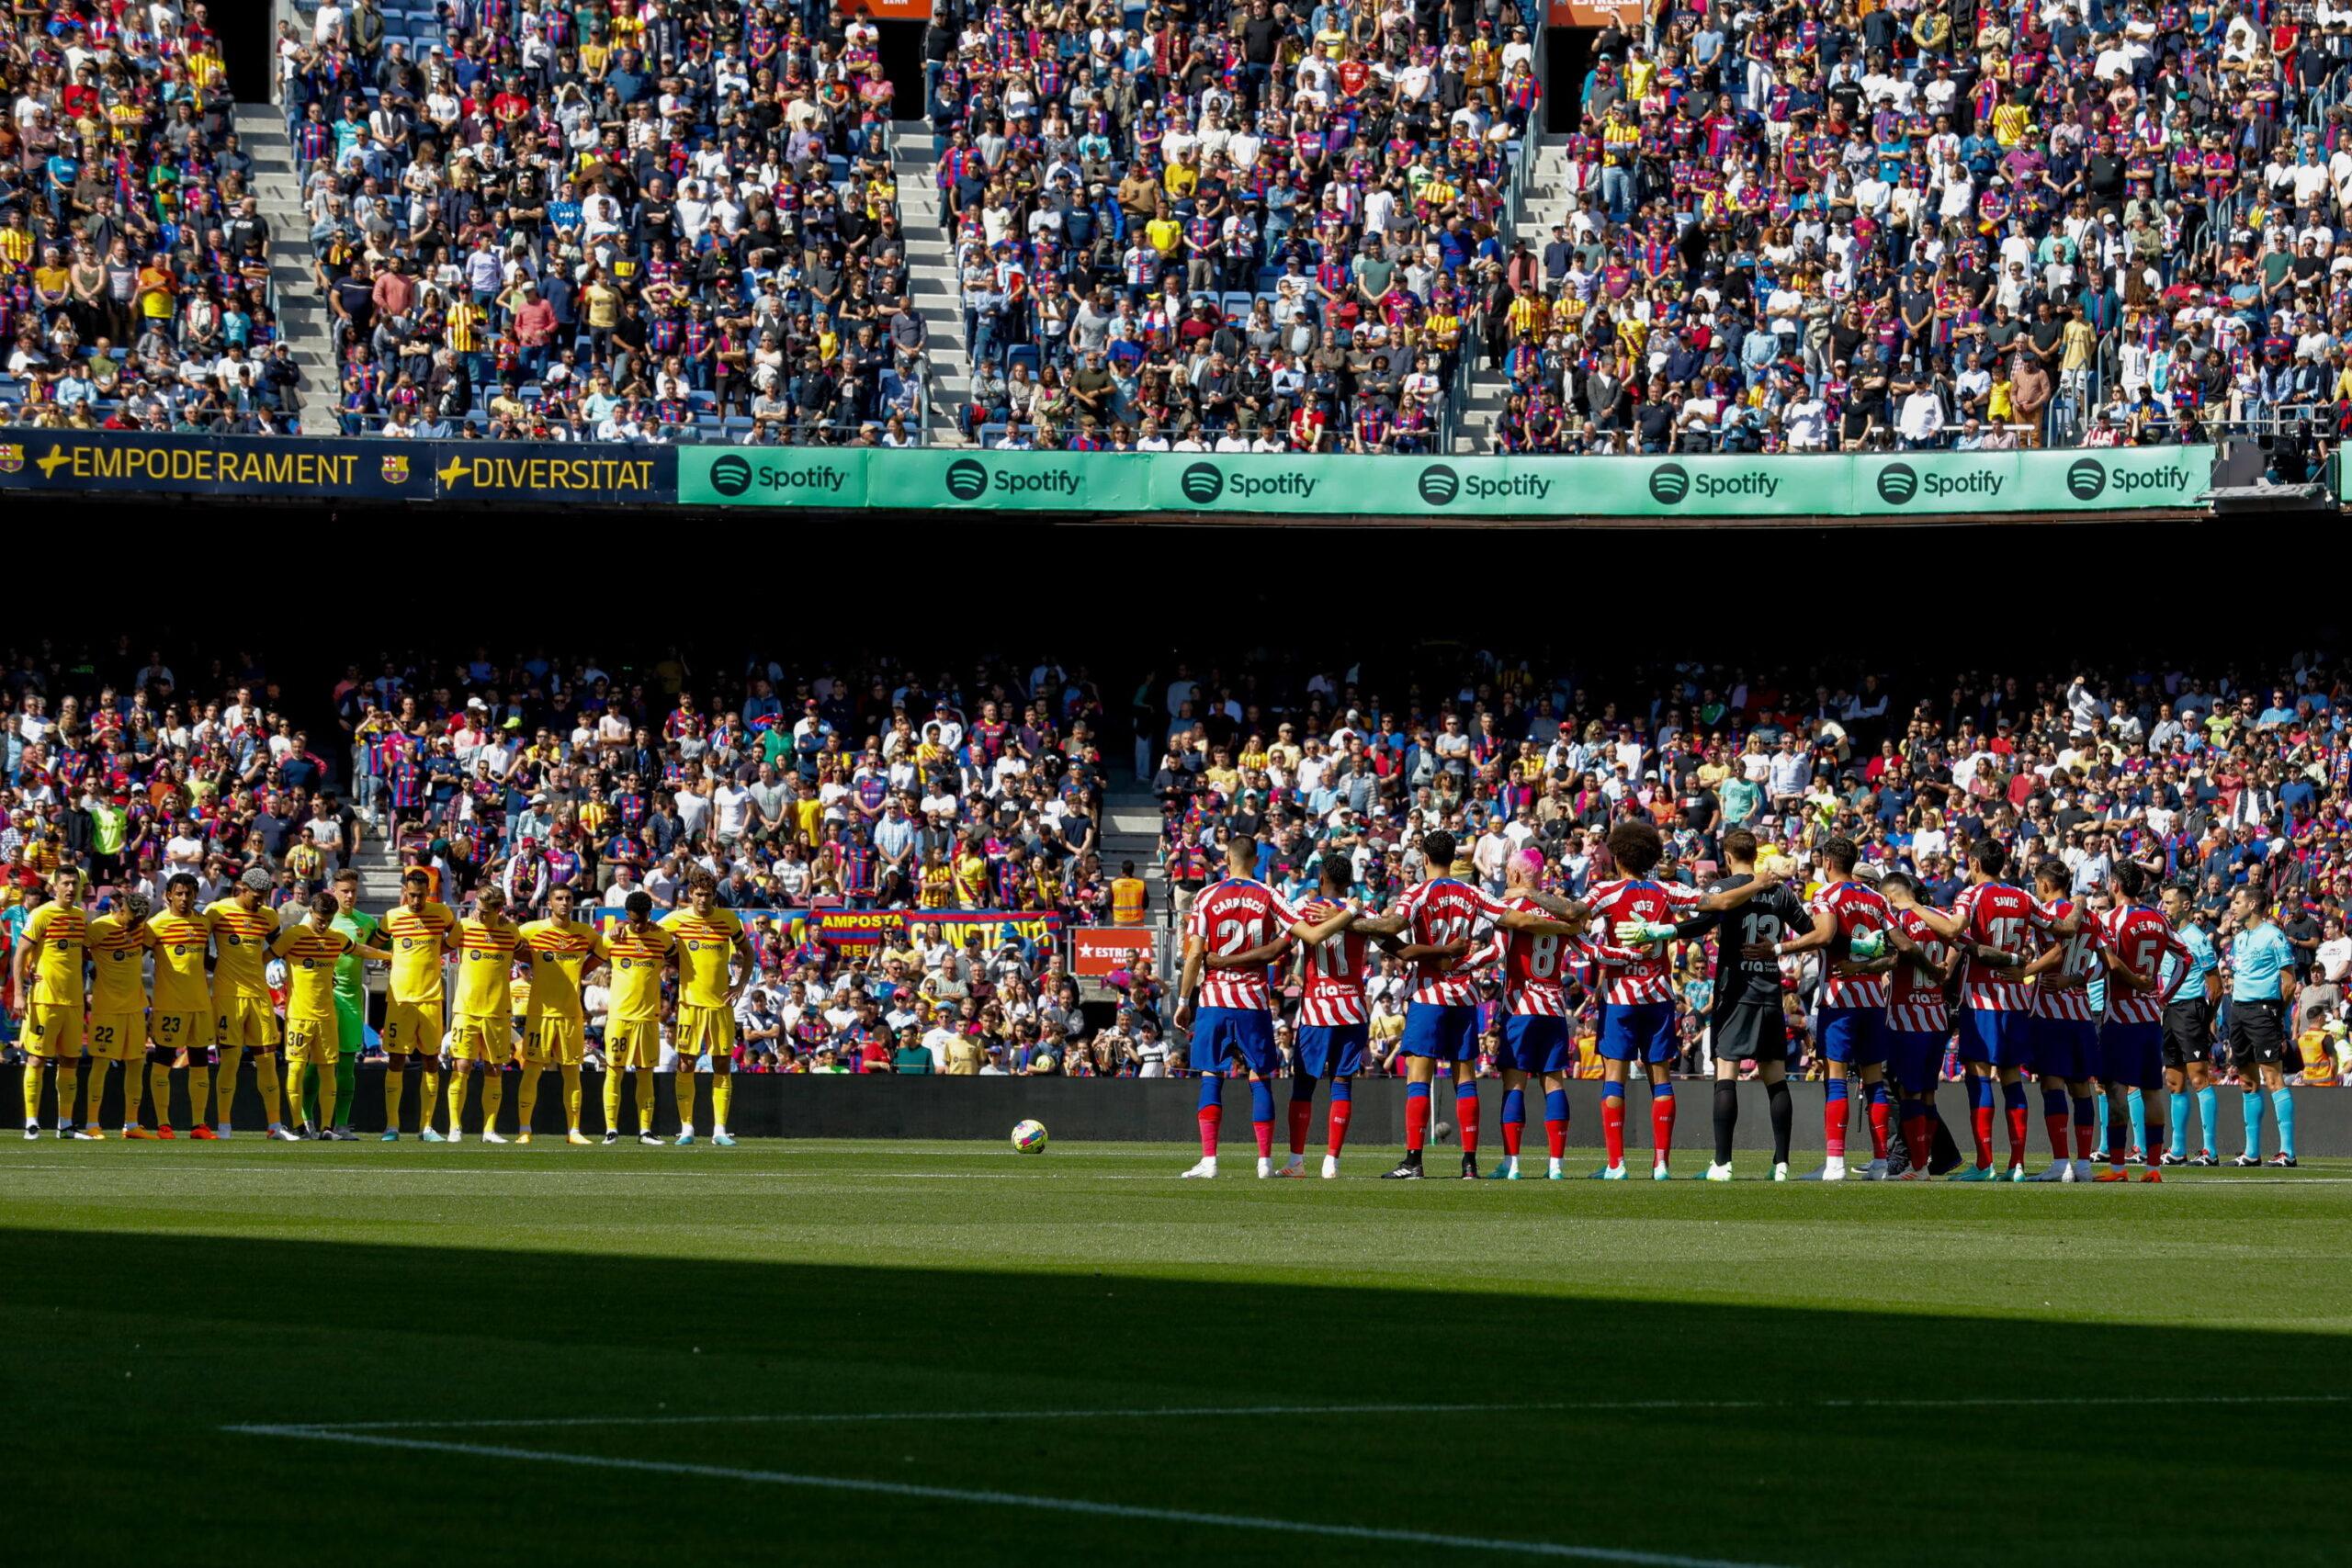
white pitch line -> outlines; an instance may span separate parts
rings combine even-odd
[[[628,1416],[535,1416],[302,1423],[301,1431],[328,1433],[503,1428],[655,1427],[703,1425],[816,1425],[1002,1421],[1139,1420],[1400,1414],[1619,1413],[1771,1409],[1905,1409],[1921,1407],[2119,1407],[2205,1404],[2248,1405],[2332,1404],[2352,1403],[2352,1394],[2228,1395],[2186,1394],[2131,1396],[1975,1396],[1955,1399],[1674,1400],[1499,1403],[1403,1403],[952,1411],[790,1412]]]
[[[340,1443],[608,1470],[632,1471],[927,1501],[977,1505],[1149,1522],[1555,1559],[1636,1565],[1640,1568],[1770,1568],[1770,1564],[1551,1542],[1447,1535],[1434,1532],[1107,1503],[1091,1500],[652,1460],[628,1459],[479,1444],[398,1438],[297,1426],[233,1426],[224,1429],[243,1435]]]

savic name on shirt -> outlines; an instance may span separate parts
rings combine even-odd
[[[1445,1007],[1469,1006],[1476,1003],[1476,982],[1484,938],[1506,906],[1481,888],[1447,878],[1416,884],[1400,897],[1397,908],[1408,918],[1403,939],[1408,944],[1442,946],[1466,940],[1472,946],[1456,959],[1417,961],[1410,1003]]]
[[[1632,920],[1668,924],[1700,903],[1703,896],[1691,886],[1645,880],[1617,879],[1596,885],[1584,899],[1594,910],[1593,932],[1612,932],[1619,922]],[[1674,996],[1670,968],[1664,944],[1634,950],[1639,955],[1629,961],[1604,956],[1600,973],[1605,1004],[1637,1005],[1672,1002]]]
[[[1187,936],[1201,942],[1207,953],[1230,955],[1266,944],[1283,933],[1297,919],[1296,913],[1272,888],[1250,879],[1227,879],[1209,886],[1197,897],[1187,919]],[[1271,1005],[1265,967],[1204,970],[1198,1002],[1199,1007],[1268,1010]]]
[[[2007,956],[2012,964],[2022,964],[2034,956],[2036,939],[2050,935],[2053,922],[2046,910],[2030,896],[2007,884],[1983,883],[1965,887],[1954,903],[1954,914],[1968,921],[1963,935],[1973,944],[1992,948]],[[1993,1011],[2023,1011],[2029,1007],[2028,987],[2021,981],[1999,978],[1972,955],[1965,964],[1964,1004],[1972,1010]]]
[[[1304,951],[1303,985],[1299,1022],[1306,1027],[1335,1028],[1369,1021],[1363,991],[1370,940],[1352,930],[1345,930]],[[1311,924],[1320,923],[1338,912],[1339,906],[1325,898],[1310,900],[1300,911],[1300,918]]]

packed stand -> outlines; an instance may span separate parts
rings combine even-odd
[[[1464,343],[1500,276],[1511,183],[1531,152],[1539,96],[1530,30],[1513,4],[1476,7],[1214,3],[1173,9],[1075,6],[1041,14],[943,0],[929,35],[928,105],[975,380],[961,423],[985,446],[1084,450],[1430,451],[1445,435]]]
[[[1225,872],[1227,834],[1257,837],[1261,876],[1298,905],[1314,895],[1327,859],[1347,856],[1352,895],[1379,908],[1421,877],[1420,833],[1443,827],[1458,843],[1452,874],[1501,895],[1511,852],[1532,846],[1547,857],[1550,891],[1570,897],[1615,874],[1605,842],[1612,822],[1645,816],[1668,840],[1664,876],[1705,886],[1722,866],[1722,835],[1745,827],[1800,893],[1824,880],[1819,847],[1834,834],[1857,842],[1866,874],[1909,871],[1939,907],[1958,896],[1972,844],[1990,837],[2020,866],[2059,856],[2075,897],[2096,892],[2119,857],[2187,890],[2228,972],[2231,890],[2252,884],[2270,901],[2299,961],[2295,1038],[2306,1043],[2303,1083],[2335,1083],[2352,1062],[2344,986],[2352,975],[2352,733],[2344,724],[2352,668],[2306,654],[2251,685],[2220,669],[2094,671],[2032,677],[1973,671],[1941,686],[1917,682],[1897,696],[1889,679],[1690,665],[1589,690],[1577,675],[1486,657],[1444,677],[1419,668],[1373,684],[1357,671],[1228,672],[1182,668],[1139,693],[1132,715],[1136,768],[1150,775],[1164,815],[1163,859],[1178,908]],[[1671,947],[1686,1072],[1712,1067],[1703,1029],[1714,956],[1711,936]],[[1375,953],[1367,1073],[1394,1069],[1403,1031],[1408,967]],[[1822,970],[1815,957],[1783,964],[1792,1072],[1822,1070],[1809,1015]],[[1598,1077],[1593,997],[1572,985],[1581,1075]],[[1489,978],[1482,991],[1483,1071],[1492,1072],[1502,1020],[1500,988]]]
[[[284,103],[341,370],[334,398],[346,434],[642,443],[725,441],[761,445],[913,446],[922,432],[924,325],[911,307],[888,139],[893,100],[871,21],[812,5],[749,8],[706,0],[619,0],[577,6],[504,0],[443,0],[402,7],[328,0],[279,39]]]
[[[0,423],[50,430],[132,430],[277,434],[293,429],[302,376],[279,335],[269,274],[273,235],[252,191],[254,159],[238,139],[220,43],[203,6],[114,6],[87,0],[12,6],[0,55],[0,89],[10,102],[0,141]]]
[[[1489,319],[1483,351],[1512,389],[1493,439],[1501,452],[1806,452],[2192,443],[2250,430],[2287,446],[2278,478],[2298,480],[2352,416],[2345,339],[2352,252],[2335,230],[2352,196],[2352,120],[2343,97],[2352,11],[2335,6],[2025,5],[1797,7],[1739,0],[1702,8],[1653,8],[1645,25],[1601,32],[1579,92],[1580,128],[1566,140],[1573,210],[1511,256],[1506,309]]]

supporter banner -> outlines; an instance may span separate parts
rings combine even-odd
[[[1081,976],[1099,976],[1131,964],[1138,958],[1151,956],[1156,942],[1153,933],[1143,928],[1077,928],[1072,932],[1071,972]]]
[[[32,429],[0,429],[0,487],[60,491],[127,491],[334,499],[432,500],[435,491],[426,444],[354,439],[330,440],[298,437],[241,438],[111,432],[47,432]]]
[[[449,501],[537,501],[560,503],[665,504],[677,499],[677,449],[560,443],[455,442],[432,444],[438,497]]]
[[[978,936],[983,947],[992,949],[1010,940],[1039,944],[1050,942],[1062,930],[1058,913],[990,910],[943,910],[935,911],[824,909],[810,915],[810,925],[820,941],[832,946],[870,946],[887,940],[904,940],[913,927],[922,926],[953,945],[961,947],[969,937]]]
[[[1334,456],[976,452],[940,449],[807,453],[789,448],[681,449],[678,494],[688,504],[938,510],[1654,520],[1728,516],[1882,516],[2194,508],[2210,483],[2213,448],[2170,446],[1997,453],[1925,452],[1880,456],[1765,457],[1345,458]]]

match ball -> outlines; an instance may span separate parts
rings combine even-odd
[[[1041,1122],[1034,1120],[1024,1120],[1016,1125],[1011,1135],[1012,1145],[1015,1152],[1027,1155],[1038,1154],[1045,1150],[1048,1140],[1047,1132]]]

